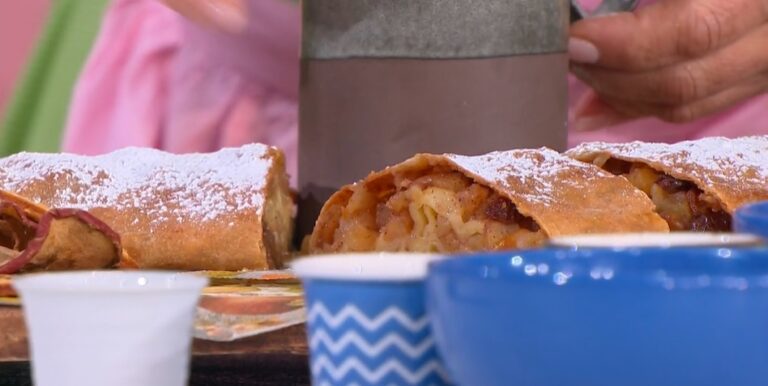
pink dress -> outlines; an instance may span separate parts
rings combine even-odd
[[[174,152],[200,152],[257,141],[278,146],[286,152],[289,171],[295,182],[297,164],[298,58],[300,43],[300,13],[297,7],[284,0],[248,0],[250,23],[245,33],[234,35],[204,29],[187,21],[155,0],[115,0],[106,16],[100,36],[77,85],[64,140],[64,151],[87,154],[98,154],[129,146],[155,147]],[[649,118],[590,133],[571,133],[570,145],[592,140],[621,141],[641,140],[670,142],[716,135],[735,136],[767,132],[768,128],[768,96],[760,96],[718,115],[689,124],[673,125]],[[570,100],[572,107],[588,88],[570,76]]]
[[[298,138],[298,87],[300,35],[300,10],[285,0],[248,0],[250,20],[247,30],[237,35],[206,29],[188,21],[156,0],[115,0],[106,14],[99,37],[77,84],[63,143],[64,151],[85,154],[99,154],[129,146],[154,147],[177,153],[211,151],[224,147],[260,142],[277,146],[286,153],[288,170],[295,182]]]

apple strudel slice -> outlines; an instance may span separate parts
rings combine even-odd
[[[74,208],[84,210],[106,223],[120,235],[123,246],[136,261],[140,268],[184,270],[263,270],[280,268],[289,256],[292,239],[294,204],[291,196],[282,151],[259,143],[239,148],[229,148],[210,153],[176,155],[152,149],[128,148],[109,154],[91,157],[66,154],[45,154],[23,153],[0,159],[0,187],[52,208]]]
[[[361,251],[399,251],[448,253],[537,247],[553,236],[588,233],[668,231],[667,225],[653,210],[650,200],[626,181],[591,165],[578,162],[549,149],[517,150],[474,156],[420,154],[400,164],[372,174],[362,181],[343,188],[332,196],[322,210],[307,248],[313,253],[331,253]]]
[[[656,211],[666,220],[673,231],[731,231],[732,213],[739,207],[749,203],[768,199],[768,135],[733,139],[717,137],[671,144],[646,143],[638,142],[624,144],[586,143],[566,153],[576,159],[594,164],[616,175],[624,176],[635,186],[651,198],[656,207]]]

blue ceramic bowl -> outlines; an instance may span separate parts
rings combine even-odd
[[[427,308],[433,324],[433,332],[450,377],[459,385],[578,386],[696,386],[718,385],[761,386],[768,382],[768,250],[757,248],[697,248],[583,249],[574,248],[487,255],[435,262],[431,266],[427,281]]]
[[[737,210],[734,215],[734,230],[738,232],[755,234],[764,238],[768,238],[768,202],[761,202],[745,206]]]
[[[424,283],[428,263],[435,257],[423,255],[384,255],[322,256],[300,260],[292,266],[303,282],[308,313],[308,334],[313,385],[446,385],[445,372],[437,352],[424,304]]]

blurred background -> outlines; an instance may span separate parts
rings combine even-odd
[[[25,63],[34,49],[36,40],[39,36],[49,9],[51,0],[1,0],[0,5],[0,117],[4,117],[7,104],[13,90],[23,71]]]
[[[6,155],[25,150],[53,152],[60,149],[62,134],[68,114],[74,87],[98,33],[108,0],[1,0],[0,5],[0,156]]]

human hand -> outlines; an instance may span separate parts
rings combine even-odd
[[[749,98],[768,91],[768,0],[662,0],[657,3],[639,9],[632,13],[623,13],[583,20],[572,25],[569,46],[572,72],[595,90],[582,97],[574,112],[574,129],[583,131],[598,129],[640,117],[655,116],[670,122],[688,122],[725,109]]]
[[[191,20],[201,25],[214,28],[232,33],[237,33],[243,30],[247,24],[247,11],[243,0],[159,0],[174,10]]]

